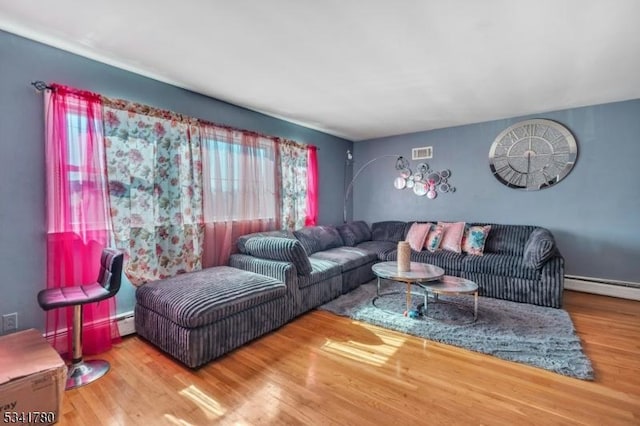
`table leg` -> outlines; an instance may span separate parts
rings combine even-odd
[[[478,307],[478,293],[477,290],[474,294],[474,321],[478,320],[477,319]]]
[[[422,289],[424,290],[424,300],[423,311],[423,315],[426,319],[428,308],[427,310],[428,303],[428,299],[429,295],[427,290],[426,289]]]
[[[409,314],[411,302],[411,283],[407,281],[406,286],[407,286],[406,291],[406,309],[407,315]]]

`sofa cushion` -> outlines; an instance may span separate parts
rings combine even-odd
[[[397,249],[397,242],[383,241],[366,241],[357,245],[356,247],[363,250],[376,255],[379,260],[386,261],[388,253],[389,253]]]
[[[536,280],[540,279],[540,272],[534,268],[526,267],[522,256],[517,256],[502,254],[490,253],[486,253],[482,256],[466,256],[463,261],[463,271],[470,273],[480,273],[506,277],[523,278],[523,279]]]
[[[318,252],[311,255],[310,258],[315,259],[327,260],[340,265],[342,272],[348,271],[369,263],[376,261],[378,258],[376,254],[356,247],[345,246]]]
[[[526,266],[537,269],[541,269],[548,260],[555,255],[557,250],[554,238],[549,230],[542,228],[538,228],[533,231],[525,245],[523,257]]]
[[[304,288],[326,281],[328,282],[332,277],[341,275],[342,269],[340,265],[336,263],[327,260],[314,258],[309,258],[312,268],[312,272],[308,275],[302,276],[298,276],[298,288]]]
[[[439,250],[435,252],[431,252],[427,250],[424,250],[419,252],[411,251],[411,261],[430,264],[438,266],[444,269],[447,273],[458,272],[461,270],[463,263],[462,263],[466,255],[444,250]],[[387,255],[387,260],[392,261],[397,260],[397,251],[394,250]]]
[[[407,223],[400,221],[384,221],[382,222],[377,222],[372,224],[372,240],[377,241],[385,241],[396,242],[404,240],[407,227]]]
[[[337,226],[336,228],[340,234],[345,245],[350,246],[354,246],[362,242],[371,240],[371,232],[366,222],[362,221],[356,221]]]
[[[254,237],[245,242],[245,253],[255,257],[279,261],[287,261],[293,263],[299,275],[306,275],[312,272],[312,268],[309,259],[299,240],[293,239],[275,237]]]
[[[485,245],[485,253],[490,252],[492,253],[507,254],[518,256],[522,256],[524,251],[524,247],[535,227],[534,226],[518,225],[488,224],[492,226],[491,231],[488,236]],[[487,225],[487,224],[475,223],[473,225]]]
[[[292,239],[295,239],[295,237],[291,231],[283,231],[278,230],[274,231],[269,231],[253,233],[244,235],[238,238],[236,244],[238,249],[240,253],[247,254],[245,247],[247,241],[251,238],[261,236],[276,237]]]
[[[263,303],[285,296],[287,287],[280,281],[270,277],[226,266],[219,266],[196,272],[186,273],[162,280],[151,282],[137,288],[136,293],[136,303],[149,309],[179,325],[186,328],[195,328],[210,324]]]
[[[340,234],[334,226],[314,226],[312,227],[307,227],[294,231],[294,235],[302,244],[308,255],[310,255],[316,252],[342,246],[344,245]]]

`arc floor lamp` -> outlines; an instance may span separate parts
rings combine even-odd
[[[361,173],[364,170],[370,165],[378,160],[385,158],[392,157],[396,157],[395,168],[397,170],[401,170],[409,167],[409,162],[403,157],[399,155],[395,154],[386,154],[374,158],[370,160],[361,166],[353,176],[353,177],[348,185],[345,190],[343,205],[343,222],[346,223],[347,221],[347,203],[353,187],[354,183]],[[345,165],[349,165],[353,158],[351,153],[348,149]]]

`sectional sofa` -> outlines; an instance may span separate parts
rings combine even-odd
[[[397,259],[397,242],[405,239],[412,223],[397,221],[376,222],[370,226],[362,221],[336,226],[319,226],[304,228],[293,232],[277,231],[251,234],[240,237],[237,242],[238,253],[231,256],[229,266],[211,268],[147,284],[138,288],[136,294],[135,320],[137,333],[190,367],[197,367],[273,329],[310,310],[356,288],[374,278],[371,268],[377,262]],[[446,251],[412,251],[410,260],[434,264],[443,268],[446,274],[471,279],[479,285],[479,295],[558,308],[562,303],[564,261],[549,230],[535,226],[490,224],[491,230],[486,240],[484,254],[480,256]]]

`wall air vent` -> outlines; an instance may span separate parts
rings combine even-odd
[[[431,159],[433,156],[433,149],[432,145],[427,147],[413,148],[412,151],[412,160],[416,160]]]

